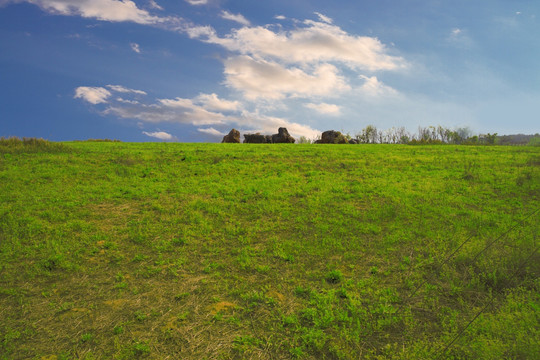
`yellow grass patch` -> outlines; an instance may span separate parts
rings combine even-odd
[[[116,299],[112,300],[107,300],[103,303],[109,306],[110,306],[115,309],[119,309],[125,306],[129,301],[126,299]]]
[[[210,312],[212,315],[216,315],[216,314],[221,312],[221,313],[230,311],[236,308],[237,306],[236,304],[229,302],[225,301],[221,301],[210,306]]]

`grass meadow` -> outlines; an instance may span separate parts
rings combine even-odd
[[[540,147],[370,145],[123,143],[114,142],[20,143],[3,140],[0,145],[0,359],[402,359],[540,359],[540,264],[539,243]]]

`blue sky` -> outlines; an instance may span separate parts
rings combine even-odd
[[[112,138],[127,141],[173,141],[216,142],[233,127],[243,132],[277,133],[277,127],[287,127],[292,135],[313,138],[325,130],[333,129],[355,134],[371,123],[380,129],[403,126],[414,133],[418,126],[441,125],[451,128],[468,126],[475,133],[540,133],[540,2],[536,0],[407,0],[308,1],[159,0],[0,0],[0,136],[41,137],[58,141],[94,138]]]

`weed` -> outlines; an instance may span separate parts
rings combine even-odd
[[[233,343],[233,349],[238,352],[240,353],[244,353],[251,349],[252,348],[260,346],[263,342],[255,337],[248,335],[239,335],[234,338]]]
[[[90,333],[86,333],[81,336],[81,342],[85,343],[86,342],[91,342],[94,338],[94,334]]]
[[[477,177],[477,166],[475,162],[473,161],[466,160],[464,164],[464,170],[462,178],[465,180],[470,181],[475,180]]]
[[[172,245],[177,246],[183,246],[187,243],[186,242],[185,238],[179,236],[174,238],[173,238],[172,242],[171,240]]]
[[[145,312],[138,310],[136,312],[135,310],[134,316],[137,321],[142,322],[147,319],[148,315]]]
[[[326,274],[325,278],[327,282],[332,284],[336,284],[342,281],[343,279],[343,274],[338,270],[332,270]]]

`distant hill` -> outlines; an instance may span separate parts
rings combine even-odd
[[[497,143],[500,145],[527,145],[534,141],[534,139],[540,139],[540,134],[536,133],[538,134],[530,135],[523,134],[505,135],[501,135],[497,137]]]

